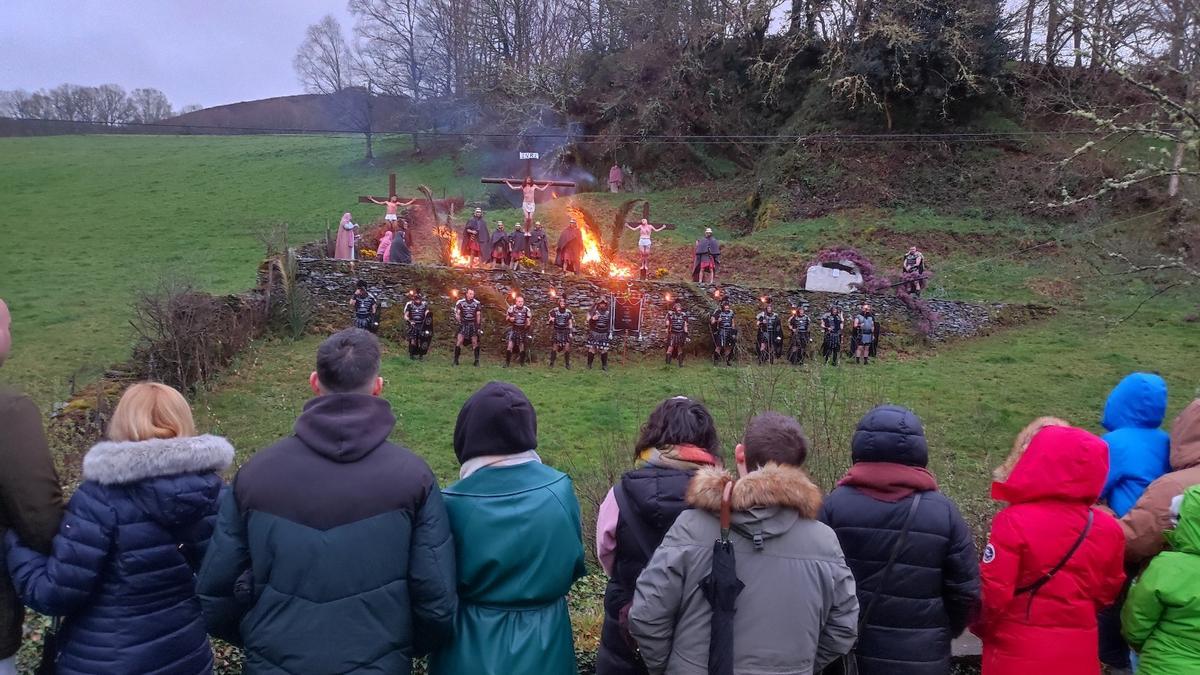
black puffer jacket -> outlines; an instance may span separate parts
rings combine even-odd
[[[871,611],[857,643],[860,671],[867,675],[941,675],[950,672],[950,642],[965,629],[978,603],[980,590],[978,562],[971,533],[953,502],[936,490],[934,478],[923,470],[929,456],[920,420],[911,411],[897,406],[882,406],[865,415],[851,441],[855,467],[823,504],[820,519],[834,529],[858,585],[857,594],[863,612]],[[899,537],[916,491],[922,496],[906,541],[897,558],[883,592],[876,598],[884,568]]]
[[[681,512],[687,508],[686,495],[689,483],[696,472],[650,465],[626,473],[618,484],[632,512],[621,509],[617,523],[615,556],[613,572],[606,589],[604,601],[605,613],[597,659],[597,675],[631,675],[647,673],[646,669],[628,642],[628,636],[620,623],[622,611],[627,612],[633,597],[637,579],[650,559],[640,542],[658,546]]]

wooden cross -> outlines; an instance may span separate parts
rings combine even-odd
[[[532,160],[541,158],[538,153],[520,153],[520,158],[526,161],[526,175],[522,178],[481,178],[481,184],[502,184],[511,187],[511,183],[523,184],[526,179],[532,179]],[[538,187],[566,187],[573,188],[577,187],[577,183],[570,181],[544,180],[533,179],[533,184]]]
[[[358,203],[376,203],[372,200],[386,201],[390,200],[392,196],[397,196],[396,189],[396,174],[390,173],[388,177],[388,194],[386,197],[358,196]],[[412,198],[402,198],[401,204],[406,206],[411,205],[422,198],[418,197]]]

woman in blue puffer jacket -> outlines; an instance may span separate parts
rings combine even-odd
[[[1135,372],[1125,377],[1113,390],[1107,400],[1101,422],[1107,433],[1102,438],[1109,446],[1109,473],[1101,497],[1119,518],[1125,515],[1134,505],[1151,482],[1170,471],[1169,454],[1169,435],[1161,429],[1167,406],[1167,386],[1163,378],[1154,374]]]
[[[235,451],[225,439],[212,436],[196,436],[190,409],[181,394],[163,384],[137,383],[124,394],[110,423],[109,441],[97,444],[83,460],[83,482],[72,498],[48,557],[25,547],[11,530],[7,536],[7,563],[14,585],[27,606],[44,614],[65,617],[58,636],[57,674],[63,675],[109,673],[210,674],[214,662],[193,580],[212,531],[222,481],[218,473],[230,465]]]

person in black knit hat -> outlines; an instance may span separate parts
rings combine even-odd
[[[570,480],[565,474],[542,464],[537,452],[537,420],[533,405],[519,388],[509,383],[489,382],[469,398],[459,413],[453,436],[455,454],[461,465],[460,480],[443,490],[456,547],[458,589],[460,600],[453,642],[430,656],[430,675],[466,673],[505,675],[512,673],[567,673],[576,671],[572,632],[566,597],[572,583],[586,573],[582,544],[580,509]],[[502,633],[507,637],[501,642],[494,638]]]

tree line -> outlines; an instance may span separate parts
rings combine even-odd
[[[136,88],[128,92],[118,84],[104,84],[97,86],[87,86],[65,83],[51,89],[32,92],[21,90],[0,91],[0,116],[17,118],[95,123],[114,125],[134,123],[153,123],[178,115],[201,109],[200,105],[188,105],[176,111],[165,94],[156,88]]]

